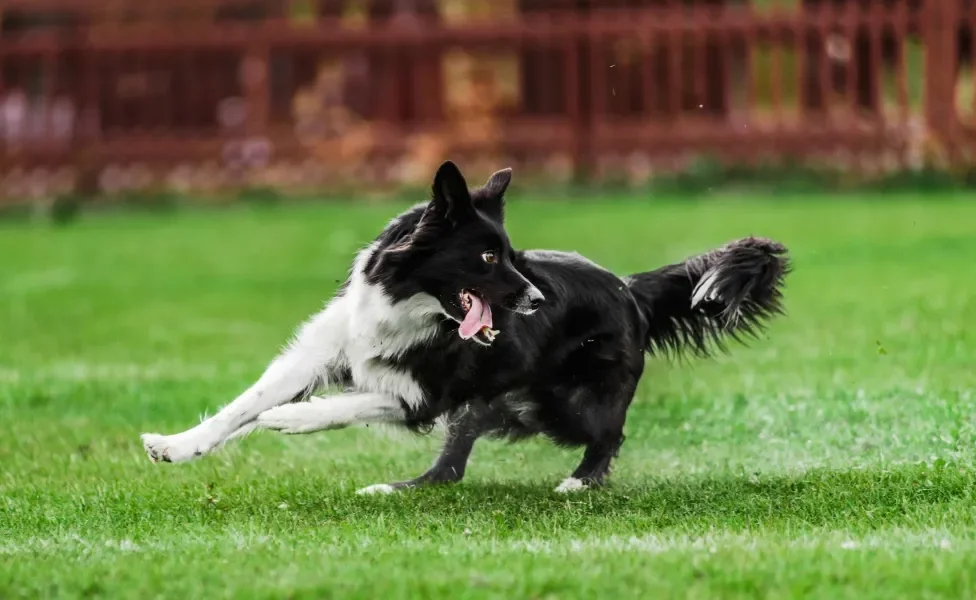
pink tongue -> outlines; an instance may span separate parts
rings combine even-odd
[[[471,307],[466,314],[464,319],[459,328],[459,333],[462,339],[470,339],[485,327],[492,328],[492,317],[489,305],[483,303],[479,297],[470,294]]]

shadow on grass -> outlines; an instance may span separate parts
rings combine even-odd
[[[657,528],[671,528],[692,522],[752,525],[786,521],[823,527],[855,521],[890,523],[940,505],[947,507],[960,501],[972,502],[975,473],[970,469],[940,461],[936,465],[913,464],[875,470],[834,471],[816,470],[793,476],[748,475],[716,477],[686,477],[652,481],[639,485],[621,481],[604,488],[565,495],[534,484],[494,484],[484,481],[464,483],[459,486],[417,490],[391,496],[375,497],[348,496],[338,505],[334,495],[327,504],[307,506],[310,511],[320,510],[340,518],[361,518],[364,512],[373,514],[395,508],[398,517],[423,522],[443,514],[492,515],[494,520],[522,521],[535,515],[566,524],[589,518],[634,520]]]
[[[659,529],[706,529],[713,526],[731,530],[771,527],[875,528],[903,523],[935,525],[950,518],[957,526],[972,522],[975,470],[941,461],[933,465],[916,464],[850,471],[816,470],[793,476],[766,477],[761,475],[693,476],[653,480],[639,485],[620,480],[608,487],[569,495],[554,493],[549,484],[517,484],[470,480],[458,485],[412,490],[386,496],[358,496],[349,482],[341,484],[317,474],[286,472],[269,479],[241,478],[195,486],[166,481],[160,490],[150,483],[116,493],[109,491],[57,501],[53,496],[33,508],[40,513],[62,512],[61,524],[75,520],[69,513],[83,510],[87,527],[98,527],[98,520],[116,531],[119,525],[175,523],[208,527],[247,527],[282,531],[294,528],[340,526],[346,530],[375,531],[379,522],[385,532],[392,529],[419,535],[486,526],[497,533],[523,535],[529,532],[568,530],[579,536],[591,532],[627,534]]]
[[[609,487],[567,495],[554,493],[549,482],[519,484],[469,480],[459,485],[420,489],[384,496],[356,496],[353,485],[304,471],[229,476],[198,484],[166,478],[120,481],[107,485],[75,485],[70,489],[8,489],[7,512],[21,531],[37,535],[76,530],[136,536],[175,527],[215,531],[240,528],[279,532],[341,529],[344,535],[351,533],[384,536],[420,536],[462,532],[469,527],[515,537],[567,532],[575,536],[598,534],[628,535],[668,529],[706,531],[712,527],[732,531],[771,527],[787,529],[837,528],[866,530],[891,526],[934,527],[951,522],[956,528],[971,524],[976,516],[971,509],[976,472],[969,467],[939,461],[933,465],[915,464],[849,471],[815,470],[792,476],[737,475],[676,477],[637,484],[619,480]]]

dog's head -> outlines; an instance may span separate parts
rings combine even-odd
[[[432,197],[412,231],[384,253],[388,283],[401,288],[406,286],[435,297],[446,314],[457,322],[460,336],[489,346],[498,333],[494,328],[492,308],[524,314],[534,313],[544,301],[544,295],[514,266],[515,254],[504,228],[504,194],[511,180],[511,169],[497,171],[482,188],[470,190],[457,166],[449,161],[441,165],[434,177]]]

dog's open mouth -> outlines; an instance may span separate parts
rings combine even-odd
[[[469,290],[462,290],[459,295],[460,304],[465,316],[459,327],[458,331],[461,338],[467,340],[472,338],[483,344],[491,344],[500,331],[492,329],[492,315],[490,305],[475,293]]]

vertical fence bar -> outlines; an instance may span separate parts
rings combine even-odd
[[[2,37],[0,37],[0,101],[4,100],[6,93],[5,82],[6,52],[3,43]],[[0,137],[0,178],[6,177],[5,166],[8,160],[7,155],[7,141]],[[2,204],[8,192],[0,186],[0,204]],[[0,14],[2,14],[2,9],[0,9]],[[3,137],[7,137],[5,132]]]
[[[783,69],[782,58],[786,37],[784,31],[777,26],[770,29],[770,98],[772,105],[772,113],[777,129],[783,124]],[[797,51],[796,56],[802,56],[802,52]]]
[[[114,135],[118,133],[117,131],[119,108],[120,104],[119,93],[120,62],[119,57],[119,53],[113,50],[108,50],[101,53],[105,62],[103,72],[105,79],[106,88],[104,96],[105,98],[105,110],[103,118],[103,122],[106,128],[106,132],[110,132]]]
[[[180,51],[183,64],[182,68],[184,73],[184,88],[179,100],[180,110],[178,121],[182,123],[177,133],[181,135],[198,125],[193,104],[193,98],[195,86],[196,74],[199,67],[198,63],[194,59],[194,52],[190,49],[184,49]]]
[[[718,96],[720,104],[716,109],[715,116],[719,118],[724,116],[727,122],[733,114],[735,103],[733,96],[733,74],[739,57],[738,46],[735,42],[738,31],[725,27],[717,28],[710,15],[708,33],[713,44],[713,55],[717,60],[720,87]],[[742,157],[742,144],[736,142],[735,138],[743,132],[739,127],[732,125],[731,137],[725,138],[725,146],[722,151],[727,155],[734,155],[735,159],[741,161]],[[745,78],[745,85],[747,89],[752,86],[747,75]]]
[[[736,49],[732,42],[733,38],[732,31],[726,27],[713,29],[711,21],[707,30],[706,41],[712,44],[713,55],[717,62],[717,68],[719,72],[719,88],[717,96],[721,105],[717,107],[717,114],[730,114],[733,102],[732,97],[732,71],[735,66]]]
[[[843,31],[845,37],[847,56],[845,75],[845,95],[847,100],[846,104],[852,117],[857,118],[861,112],[859,83],[861,77],[870,77],[874,71],[869,64],[866,74],[861,72],[859,61],[860,61],[859,35],[865,30],[865,25],[862,21],[863,14],[858,11],[855,4],[848,2],[844,9],[841,19],[844,24]],[[869,33],[867,38],[869,45],[872,39]],[[870,22],[866,26],[870,28]]]
[[[758,100],[757,83],[754,70],[753,57],[753,51],[758,32],[753,26],[742,31],[738,31],[739,50],[744,70],[745,86],[745,102],[747,126],[752,124],[755,117]],[[733,82],[729,81],[730,90]]]
[[[194,91],[191,95],[191,109],[195,121],[199,127],[211,130],[214,116],[208,109],[208,100],[216,96],[215,91],[217,89],[216,80],[218,76],[219,60],[215,60],[211,49],[196,49],[192,50],[197,53],[197,59],[191,62],[195,68],[193,73],[196,80],[200,82],[200,85],[191,85],[190,89]]]
[[[970,5],[968,12],[964,17],[965,21],[964,25],[973,35],[969,47],[969,62],[971,103],[968,118],[969,124],[976,120],[976,6]]]
[[[881,7],[872,5],[870,9],[868,24],[870,55],[870,62],[869,79],[867,83],[869,87],[869,113],[872,118],[883,123],[885,119],[882,107],[882,99],[884,94],[883,85],[883,80],[885,69],[885,63],[883,53],[884,34],[886,19],[891,13],[889,8],[887,14],[883,13]]]
[[[796,67],[795,78],[797,107],[801,115],[805,112],[808,101],[808,89],[806,83],[808,77],[807,70],[809,61],[807,60],[808,40],[807,28],[809,19],[807,14],[802,14],[802,19],[793,26],[788,34],[784,31],[784,42],[787,35],[791,38],[796,60]]]
[[[270,105],[269,71],[270,61],[270,49],[267,44],[255,43],[246,48],[241,65],[241,84],[246,107],[246,131],[249,136],[266,136],[269,119]]]
[[[131,59],[133,63],[132,73],[141,80],[145,85],[142,96],[137,103],[133,120],[134,129],[138,132],[143,134],[152,131],[152,121],[155,108],[155,96],[153,92],[153,84],[151,62],[148,58],[145,50],[139,50],[131,53]]]
[[[166,70],[167,76],[167,93],[165,96],[165,106],[161,107],[160,118],[161,118],[160,125],[165,132],[171,132],[174,124],[174,105],[178,91],[176,85],[176,75],[171,68],[170,70]],[[167,54],[166,63],[171,65],[178,64],[180,59],[180,55],[178,51],[172,51]]]
[[[45,113],[39,135],[40,148],[46,152],[55,147],[55,141],[52,134],[49,116],[51,103],[57,88],[58,67],[57,60],[59,52],[59,44],[55,42],[46,47],[41,57],[41,79],[40,88],[41,104]]]
[[[708,71],[706,41],[706,35],[701,19],[702,15],[696,11],[691,14],[692,66],[694,75],[693,84],[693,112],[697,117],[701,117],[703,113],[711,108],[706,105],[708,101],[707,94],[707,83]]]
[[[897,47],[897,52],[895,68],[896,92],[900,123],[904,125],[908,124],[911,114],[910,98],[908,88],[908,19],[907,0],[898,0],[895,12],[894,30]]]
[[[830,70],[830,58],[827,53],[827,45],[831,33],[828,24],[828,11],[821,7],[815,23],[816,32],[815,37],[816,42],[813,49],[817,56],[816,63],[817,67],[816,82],[817,94],[820,99],[822,118],[830,120],[834,87],[832,81]]]
[[[577,39],[573,36],[566,36],[564,43],[564,78],[566,109],[567,119],[571,127],[572,145],[571,153],[573,177],[577,179],[583,176],[585,151],[584,146],[588,137],[582,117],[580,103],[580,96],[582,92],[580,82],[580,50]]]
[[[81,194],[90,194],[96,190],[93,183],[94,175],[98,170],[98,158],[101,153],[101,122],[102,118],[101,95],[98,65],[95,51],[87,46],[81,46],[76,50],[80,56],[80,68],[79,97],[77,115],[77,123],[74,133],[74,146],[72,150],[73,167],[76,171],[75,192]]]
[[[649,34],[643,32],[640,39],[641,59],[641,111],[645,119],[653,118],[657,112],[655,104],[657,75],[656,70],[658,56],[656,40]]]
[[[954,98],[955,76],[957,69],[957,46],[955,32],[958,22],[956,5],[938,0],[927,0],[924,7],[925,81],[925,109],[928,128],[939,136],[949,152],[950,160],[954,160],[956,152],[955,143],[958,128]]]
[[[671,118],[669,122],[676,126],[683,116],[682,96],[683,88],[683,63],[684,37],[680,28],[674,26],[673,18],[668,20],[672,25],[668,39],[670,47],[668,54],[670,59],[668,84],[670,85],[669,94],[669,111]]]
[[[590,48],[590,75],[591,85],[589,93],[591,112],[591,120],[589,130],[590,168],[598,172],[595,168],[598,162],[596,154],[602,150],[601,144],[597,140],[602,141],[602,131],[606,121],[606,67],[604,57],[603,40],[590,19],[587,29]]]

